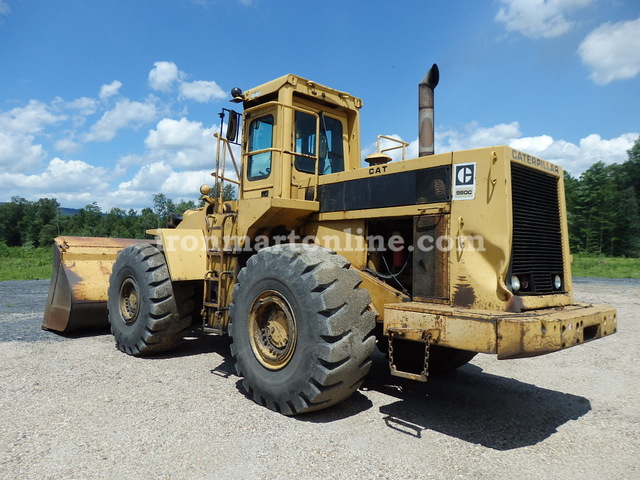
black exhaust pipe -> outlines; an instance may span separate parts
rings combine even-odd
[[[419,155],[420,157],[434,154],[434,90],[439,81],[439,70],[437,65],[434,63],[422,81],[419,85]]]

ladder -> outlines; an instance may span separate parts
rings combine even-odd
[[[235,159],[231,147],[231,143],[238,145],[238,126],[242,116],[237,112],[223,108],[220,114],[220,133],[214,133],[217,143],[215,165],[215,171],[211,174],[214,178],[217,191],[217,199],[211,202],[213,213],[206,215],[207,243],[207,269],[204,280],[203,305],[202,313],[203,321],[203,329],[206,333],[225,334],[228,323],[229,297],[229,289],[233,284],[236,262],[229,262],[230,258],[237,254],[233,245],[227,245],[228,237],[225,233],[234,231],[234,227],[237,217],[237,212],[230,212],[225,208],[224,197],[224,190],[225,182],[230,182],[239,186],[238,196],[242,196],[241,180],[242,176]],[[225,167],[228,155],[235,170],[237,180],[230,179],[225,176]],[[229,115],[228,129],[225,136],[221,135],[226,111]],[[213,238],[218,239],[215,245],[210,244]]]
[[[229,291],[229,285],[232,285],[235,272],[229,267],[229,258],[237,252],[228,249],[227,242],[228,238],[225,233],[231,231],[238,213],[224,213],[220,224],[216,224],[220,215],[207,215],[207,227],[208,239],[218,238],[217,245],[207,245],[207,270],[204,281],[203,316],[203,328],[205,332],[222,335],[226,333]],[[230,223],[231,228],[226,224]]]

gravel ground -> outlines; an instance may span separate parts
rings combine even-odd
[[[558,353],[530,359],[503,361],[482,354],[456,373],[421,384],[390,376],[383,355],[376,354],[372,372],[362,389],[348,400],[328,410],[290,419],[260,407],[244,396],[230,360],[228,342],[218,337],[191,336],[178,351],[166,356],[138,359],[118,352],[108,331],[93,335],[63,336],[40,330],[48,281],[0,282],[0,332],[2,371],[0,379],[0,479],[9,479],[321,479],[447,479],[458,478],[509,479],[635,479],[640,478],[640,352],[640,328],[635,316],[640,306],[640,281],[575,279],[576,300],[612,304],[618,309],[619,334]]]

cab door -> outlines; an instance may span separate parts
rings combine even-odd
[[[263,110],[253,111],[245,116],[246,140],[243,156],[244,198],[250,198],[274,196],[274,188],[277,187],[278,179],[277,171],[281,160],[281,150],[275,148],[276,140],[278,133],[276,114],[276,108]]]

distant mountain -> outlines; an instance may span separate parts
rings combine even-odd
[[[77,214],[79,211],[79,209],[72,208],[60,207],[59,210],[60,214],[64,216],[71,216]],[[11,203],[9,202],[0,202],[0,205],[7,203]]]
[[[71,216],[77,214],[79,211],[79,209],[69,208],[64,207],[60,207],[59,210],[60,214],[64,216]]]

